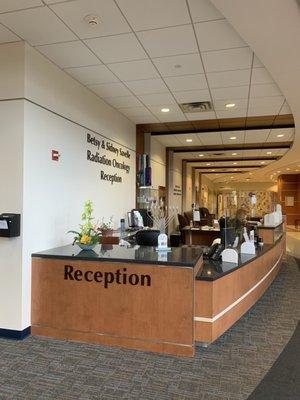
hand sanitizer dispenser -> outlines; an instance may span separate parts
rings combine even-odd
[[[6,213],[4,213],[0,215],[0,237],[16,237],[20,236],[20,214]]]

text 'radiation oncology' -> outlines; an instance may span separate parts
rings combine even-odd
[[[109,154],[113,154],[117,157],[124,157],[126,161],[126,159],[130,159],[130,152],[119,147],[114,146],[111,142],[103,140],[104,139],[99,140],[94,136],[87,133],[87,143],[88,143],[96,147],[96,151],[87,150],[87,159],[88,161],[96,163],[110,167],[124,171],[129,174],[130,170],[130,166],[123,161],[120,161],[115,158],[111,158],[101,152],[109,152]],[[108,181],[112,184],[117,183],[122,183],[122,177],[116,173],[113,174],[107,173],[100,169],[100,179]]]

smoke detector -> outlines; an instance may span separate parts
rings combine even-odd
[[[90,26],[93,27],[99,24],[100,22],[100,18],[96,15],[88,15],[84,17],[84,21]]]
[[[200,102],[183,103],[179,104],[179,105],[183,113],[187,113],[204,112],[211,111],[213,110],[212,103],[209,101],[202,101]]]

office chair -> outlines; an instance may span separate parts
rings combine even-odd
[[[158,244],[158,237],[160,233],[160,231],[158,230],[141,230],[137,232],[135,236],[137,245],[150,246],[157,246]]]

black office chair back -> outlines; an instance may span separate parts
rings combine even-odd
[[[158,244],[158,237],[160,233],[160,231],[158,230],[141,230],[136,233],[136,241],[137,245],[150,246],[157,246]]]

